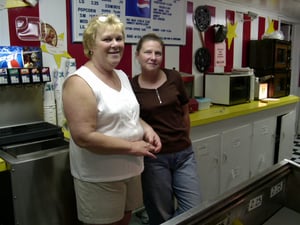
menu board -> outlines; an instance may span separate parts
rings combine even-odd
[[[106,14],[113,13],[117,15],[125,25],[125,39],[126,43],[137,43],[141,36],[147,33],[154,32],[163,39],[165,44],[172,45],[185,45],[186,29],[186,20],[187,0],[71,0],[72,14],[72,36],[73,42],[82,42],[82,38],[83,32],[90,18],[102,14]]]

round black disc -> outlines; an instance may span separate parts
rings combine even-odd
[[[209,51],[207,48],[200,48],[196,51],[195,56],[195,64],[198,71],[203,73],[204,72],[209,68],[211,59]]]
[[[194,23],[197,28],[200,32],[203,32],[207,30],[211,22],[211,17],[210,12],[207,6],[198,6],[195,11],[194,14]]]

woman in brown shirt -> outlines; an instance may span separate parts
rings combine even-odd
[[[141,67],[141,73],[136,76],[132,79],[132,85],[140,106],[140,117],[149,124],[161,138],[162,148],[156,159],[152,159],[148,157],[144,157],[144,162],[145,168],[142,177],[144,204],[149,217],[149,221],[150,225],[160,224],[169,219],[201,203],[200,187],[195,157],[189,135],[190,129],[189,110],[188,105],[189,99],[184,87],[180,73],[174,70],[160,68],[163,56],[163,41],[156,35],[151,33],[143,36],[137,44],[136,57]]]

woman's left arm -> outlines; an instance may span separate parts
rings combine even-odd
[[[189,109],[189,105],[188,103],[182,106],[183,108],[183,119],[185,124],[186,124],[188,135],[190,135],[190,122]]]

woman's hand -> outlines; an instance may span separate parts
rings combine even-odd
[[[157,153],[157,146],[154,145],[148,142],[142,141],[136,141],[131,143],[131,149],[130,153],[134,155],[141,156],[147,156],[152,158],[156,158],[155,154],[153,153]]]
[[[144,131],[144,140],[149,143],[155,147],[153,151],[153,153],[157,153],[160,152],[162,146],[160,138],[157,134],[148,123],[147,124],[144,120],[140,119],[140,121],[143,127]]]
[[[153,152],[153,153],[157,153],[160,152],[162,145],[159,137],[155,131],[150,127],[148,127],[148,128],[144,130],[144,140],[149,143],[154,147]]]

